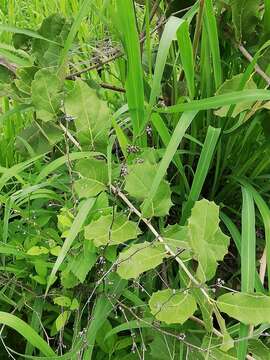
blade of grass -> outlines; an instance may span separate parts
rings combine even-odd
[[[194,59],[192,43],[190,38],[189,29],[189,25],[187,21],[184,21],[180,26],[177,32],[177,37],[180,50],[180,56],[187,83],[187,86],[189,91],[189,95],[191,99],[194,98],[195,94],[195,82]]]
[[[176,34],[179,27],[183,22],[183,20],[173,16],[169,18],[169,19],[164,28],[162,36],[160,40],[159,45],[156,61],[152,85],[151,90],[149,103],[147,111],[147,118],[149,118],[153,107],[160,93],[161,86],[161,82],[169,51],[172,41],[176,38]]]
[[[16,316],[15,315],[0,311],[0,323],[7,326],[11,327],[11,328],[19,333],[30,343],[35,347],[41,351],[45,356],[54,356],[56,355],[49,345],[25,322]]]
[[[206,29],[208,34],[208,38],[211,51],[213,67],[215,83],[216,91],[222,83],[222,71],[220,55],[219,43],[217,27],[212,0],[205,0],[205,7],[204,20],[206,25]]]
[[[82,203],[71,227],[68,233],[68,235],[65,241],[57,258],[50,275],[49,276],[46,290],[45,295],[46,296],[51,285],[54,280],[55,276],[55,275],[65,258],[65,257],[69,250],[73,242],[81,230],[82,227],[87,217],[89,212],[95,203],[95,198],[89,198],[84,202]]]
[[[228,230],[235,244],[238,251],[239,255],[241,254],[241,235],[238,229],[231,219],[222,211],[220,213],[220,217],[223,222]],[[255,288],[257,292],[265,293],[265,290],[261,282],[258,272],[255,269]]]
[[[255,213],[254,202],[253,197],[250,191],[246,187],[242,187],[242,196],[243,200],[242,211],[242,225],[241,248],[241,291],[250,293],[254,292],[255,277],[256,265],[256,242],[255,219]],[[242,339],[239,343],[238,348],[238,359],[243,360],[246,358],[248,343],[249,342],[243,338],[248,337],[249,333],[250,327],[240,323],[239,338]]]
[[[144,107],[144,97],[143,74],[141,60],[139,37],[137,29],[136,19],[133,2],[132,0],[119,0],[116,2],[117,6],[117,23],[123,45],[127,58],[127,64],[126,85],[125,83],[127,100],[132,121],[133,133],[134,140],[139,134],[140,130],[142,130],[145,124]]]
[[[76,35],[81,25],[83,18],[88,14],[90,7],[92,3],[92,0],[84,0],[81,6],[80,7],[79,11],[75,18],[69,33],[66,40],[64,44],[64,47],[62,51],[59,59],[59,63],[58,74],[62,74],[63,70],[67,62],[67,59],[68,53],[72,45]]]
[[[197,111],[192,111],[190,112],[186,112],[181,116],[168,144],[164,155],[160,163],[153,181],[152,187],[150,192],[145,202],[144,208],[147,209],[150,205],[166,172],[171,162],[184,135],[186,131],[197,114]]]
[[[183,211],[181,220],[181,224],[184,225],[186,221],[189,216],[194,203],[198,200],[211,163],[216,146],[218,140],[220,135],[220,129],[209,126],[204,144],[201,153],[196,170],[193,180],[190,192],[186,203],[184,207],[183,206]]]
[[[174,113],[187,111],[194,110],[202,110],[215,109],[226,105],[237,104],[246,101],[250,102],[254,101],[262,100],[260,101],[270,100],[270,90],[244,90],[242,91],[237,91],[226,94],[215,96],[208,98],[197,100],[193,100],[187,103],[180,103],[176,105],[171,106],[162,108],[155,108],[155,112],[166,113]]]

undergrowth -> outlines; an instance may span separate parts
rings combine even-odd
[[[269,207],[270,149],[269,111],[270,107],[269,72],[270,1],[201,0],[197,1],[141,0],[61,0],[55,1],[3,0],[0,5],[0,88],[1,104],[0,127],[0,192],[1,268],[0,359],[81,359],[85,360],[180,359],[269,359],[270,298],[269,293],[270,261],[270,211]]]

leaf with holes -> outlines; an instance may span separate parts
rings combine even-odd
[[[136,278],[141,274],[146,271],[153,269],[159,265],[163,262],[163,258],[166,257],[166,252],[164,246],[156,243],[152,244],[148,242],[143,243],[131,245],[128,249],[121,252],[118,259],[118,265],[117,272],[121,277],[125,279]]]
[[[183,324],[189,317],[193,315],[197,308],[196,302],[193,297],[186,291],[174,290],[170,289],[166,289],[153,293],[149,301],[149,305],[152,313],[158,320],[163,321],[168,324],[178,323]]]
[[[219,207],[213,202],[204,199],[196,202],[192,210],[190,218],[188,220],[188,232],[190,245],[195,255],[195,259],[198,261],[197,276],[200,281],[204,282],[212,278],[215,274],[218,260],[222,260],[225,254],[227,253],[229,244],[229,237],[222,233],[221,229],[219,227]]]
[[[85,226],[84,233],[86,239],[93,241],[95,246],[99,247],[100,246],[121,244],[131,239],[135,239],[141,233],[138,227],[138,224],[134,222],[129,220],[127,216],[122,213],[116,213],[118,214],[102,216],[96,221],[92,221],[89,225]]]

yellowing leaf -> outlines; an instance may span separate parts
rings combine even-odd
[[[53,299],[54,304],[56,304],[63,307],[69,307],[71,304],[71,299],[68,297],[64,296],[60,296]]]
[[[70,313],[69,311],[65,311],[61,313],[57,318],[55,322],[56,330],[59,331],[63,328],[68,320]]]
[[[27,252],[28,255],[35,256],[46,254],[50,253],[49,252],[49,249],[45,248],[47,247],[39,246],[34,246],[30,248]]]
[[[225,254],[227,253],[229,244],[229,237],[222,233],[219,227],[219,207],[213,202],[203,199],[204,200],[197,201],[192,209],[191,216],[188,221],[188,232],[190,245],[195,255],[195,257],[198,262],[197,277],[203,282],[212,278],[215,274],[218,260],[222,260]]]
[[[168,324],[178,323],[182,324],[196,311],[197,307],[196,303],[192,295],[191,295],[186,291],[174,290],[170,289],[166,289],[153,293],[149,301],[149,305],[152,313],[158,320],[163,321]]]
[[[258,293],[254,294],[244,293],[227,293],[219,297],[217,301],[217,305],[220,310],[230,316],[247,325],[254,325],[256,326],[262,323],[270,323],[270,297],[266,295]]]
[[[93,241],[95,246],[114,245],[123,243],[128,240],[137,238],[140,233],[137,223],[130,221],[127,216],[121,213],[113,215],[102,216],[97,220],[92,222],[85,227],[85,238]]]
[[[56,246],[50,249],[50,253],[55,256],[58,256],[61,250],[61,246]]]
[[[162,244],[152,244],[148,242],[143,243],[131,245],[128,249],[121,252],[118,259],[118,265],[117,272],[121,277],[125,279],[136,278],[142,273],[149,270],[154,268],[163,262],[163,258],[166,256],[166,252]]]

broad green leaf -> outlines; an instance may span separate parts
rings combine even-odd
[[[270,356],[269,357],[270,352],[270,348],[264,344],[261,340],[253,339],[249,339],[248,343],[248,347],[249,353],[251,353],[253,357],[257,360],[269,360]]]
[[[118,259],[118,265],[117,272],[121,277],[125,279],[136,278],[141,274],[146,271],[153,269],[159,265],[163,262],[163,258],[166,257],[166,253],[165,249],[163,245],[154,243],[145,242],[143,243],[131,245],[128,249],[121,252]]]
[[[35,75],[32,85],[31,89],[32,95],[32,100],[33,104],[37,110],[37,117],[42,120],[46,122],[54,119],[57,115],[61,102],[61,96],[60,91],[61,87],[61,83],[58,77],[53,73],[49,70],[45,69],[40,69]]]
[[[79,309],[79,303],[77,299],[75,297],[72,301],[71,305],[70,306],[70,310],[73,310],[71,311]]]
[[[190,246],[193,250],[195,257],[198,262],[197,275],[201,282],[212,279],[215,274],[218,260],[222,260],[225,254],[227,253],[229,244],[229,237],[222,233],[221,229],[219,227],[219,207],[213,202],[204,199],[196,202],[192,210],[191,215],[188,221],[188,230]]]
[[[173,225],[169,225],[163,230],[162,235],[163,238],[166,245],[167,245],[172,249],[174,253],[178,253],[180,252],[179,256],[182,257],[186,258],[190,257],[190,249],[191,251],[190,244],[188,238],[188,228],[184,226],[181,226],[177,224]]]
[[[33,64],[33,60],[25,51],[16,49],[11,46],[6,44],[0,43],[0,55],[2,55],[5,59],[9,60],[12,64],[15,64],[21,66],[30,66]]]
[[[65,109],[68,115],[75,117],[75,123],[77,131],[77,135],[81,145],[90,147],[92,149],[99,149],[103,150],[106,148],[108,139],[108,131],[111,125],[109,109],[106,103],[98,98],[95,90],[91,89],[86,83],[81,80],[76,80],[73,89],[68,94],[65,100]]]
[[[99,247],[100,246],[121,244],[131,239],[135,239],[141,233],[137,223],[129,220],[127,216],[121,213],[117,213],[112,215],[101,216],[98,220],[92,221],[89,225],[85,226],[85,238],[93,241],[95,246]]]
[[[25,94],[30,97],[31,95],[31,85],[35,75],[39,68],[35,66],[29,66],[27,67],[22,67],[17,69],[16,74],[17,78],[15,79],[15,83],[18,89]]]
[[[237,74],[239,75],[235,75],[230,79],[225,81],[216,92],[216,95],[220,95],[228,93],[239,90],[243,76],[243,74]],[[238,103],[234,108],[232,115],[232,117],[236,117],[238,115],[242,112],[249,109],[252,105],[255,102],[246,101],[241,102],[243,103]],[[230,108],[229,104],[228,106],[224,106],[219,109],[215,111],[215,115],[222,117],[226,117]],[[257,88],[255,83],[251,77],[246,83],[244,89],[248,89],[252,90]]]
[[[174,290],[170,289],[166,289],[153,293],[149,301],[149,305],[152,313],[158,320],[163,321],[168,324],[178,323],[183,324],[189,317],[193,315],[197,308],[196,303],[192,295],[191,295],[186,291]]]
[[[33,51],[37,61],[42,67],[57,67],[59,59],[62,51],[62,47],[69,32],[71,24],[62,16],[59,14],[53,14],[44,19],[38,32],[42,37],[51,40],[52,42],[45,41],[42,39],[34,39],[32,43]]]
[[[261,3],[259,0],[240,0],[242,1],[234,0],[230,0],[230,2],[232,13],[232,20],[234,28],[237,41],[241,42],[246,41],[251,41],[253,44],[258,38],[258,33],[260,30],[260,15],[259,11]]]
[[[83,159],[85,160],[81,160],[77,163],[76,170],[78,171],[82,178],[76,181],[74,185],[75,190],[80,198],[85,197],[93,197],[97,195],[105,189],[108,182],[108,168],[106,162],[103,160],[91,159],[87,159],[89,160]]]
[[[30,248],[27,252],[27,254],[33,256],[37,256],[45,254],[48,254],[49,253],[49,249],[45,248],[47,247],[39,246],[34,246]]]
[[[54,145],[63,139],[63,132],[53,123],[47,122],[49,123],[35,121],[31,124],[20,132],[17,136],[16,141],[16,147],[19,152],[25,155],[29,146],[30,146],[34,153],[38,155],[43,154],[51,150]]]
[[[181,344],[177,339],[167,335],[160,333],[156,332],[153,334],[154,340],[150,343],[151,355],[151,359],[161,360],[168,359],[172,359],[172,352],[175,359],[180,359],[180,348]]]
[[[54,304],[64,307],[70,307],[71,303],[71,299],[69,297],[65,296],[60,296],[53,299]]]
[[[59,331],[64,327],[67,322],[70,315],[70,312],[68,311],[63,311],[57,318],[55,322],[56,330]]]
[[[238,292],[240,293],[227,293],[219,297],[217,301],[217,305],[220,310],[230,316],[247,325],[254,325],[256,326],[262,323],[270,323],[270,297],[259,293],[253,294]]]
[[[154,177],[158,168],[156,164],[151,164],[146,161],[144,163],[140,163],[128,166],[128,174],[126,178],[125,190],[129,193],[129,195],[140,201],[147,201],[148,195],[151,190]],[[168,181],[162,180],[154,197],[145,210],[143,203],[141,207],[144,217],[160,216],[164,216],[168,214],[169,210],[172,205],[171,196],[171,192],[170,187]]]

